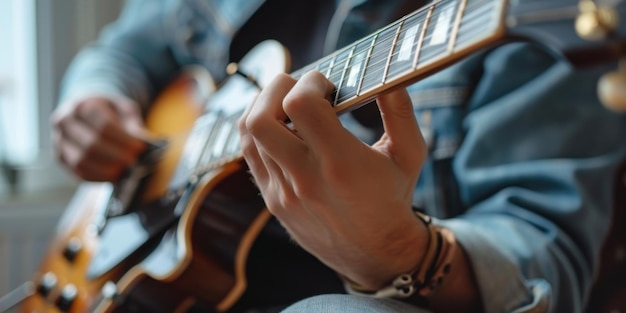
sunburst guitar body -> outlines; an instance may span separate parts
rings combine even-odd
[[[160,94],[151,108],[145,124],[155,138],[166,143],[154,152],[158,157],[141,180],[129,209],[121,213],[112,213],[119,205],[114,185],[106,183],[82,183],[61,219],[52,241],[34,280],[36,292],[22,303],[21,312],[182,312],[200,304],[222,312],[233,305],[245,290],[245,262],[250,246],[270,216],[249,177],[239,151],[236,123],[242,111],[259,92],[259,88],[243,77],[233,75],[218,89],[203,69],[194,67],[183,73]],[[287,52],[278,42],[268,41],[256,46],[239,64],[240,69],[254,76],[257,84],[265,84],[276,75],[287,70],[290,61]]]

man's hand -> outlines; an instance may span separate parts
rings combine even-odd
[[[146,147],[145,141],[141,140],[145,132],[141,115],[137,106],[133,103],[121,99],[111,100],[101,97],[93,97],[61,106],[52,116],[54,149],[57,159],[73,173],[80,178],[91,181],[114,181],[118,179],[124,170],[134,163],[139,155]]]
[[[377,289],[398,275],[410,271],[420,263],[428,237],[425,227],[414,215],[411,209],[412,194],[426,155],[426,148],[414,115],[410,98],[404,88],[377,98],[386,133],[372,146],[366,145],[343,127],[329,103],[328,99],[334,87],[320,72],[310,72],[297,81],[287,75],[281,75],[262,91],[240,120],[239,125],[243,155],[269,209],[299,244],[333,269],[366,288]],[[293,123],[293,130],[284,123],[288,119]]]

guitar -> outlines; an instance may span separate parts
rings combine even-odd
[[[249,177],[241,154],[235,125],[244,108],[273,77],[290,69],[288,52],[277,42],[269,40],[259,44],[242,59],[237,68],[247,75],[233,75],[218,87],[205,72],[195,67],[185,72],[165,89],[156,100],[146,119],[146,125],[156,138],[165,138],[165,144],[155,143],[138,166],[120,184],[82,183],[61,220],[40,268],[32,280],[36,291],[21,303],[23,312],[125,312],[129,311],[182,312],[200,306],[219,312],[227,311],[237,303],[247,287],[246,261],[251,248],[270,216]],[[526,2],[495,0],[438,0],[358,41],[292,73],[297,78],[311,70],[319,70],[338,87],[331,101],[338,115],[358,108],[385,91],[413,83],[446,67],[476,51],[512,40],[534,40],[565,56],[575,65],[586,65],[595,60],[614,60],[623,56],[626,46],[623,24],[605,30],[594,26],[594,16],[600,16],[591,1],[559,0],[551,1],[539,0]],[[607,8],[607,16],[626,16],[624,4],[615,2]]]

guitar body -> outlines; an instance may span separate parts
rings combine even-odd
[[[235,303],[246,289],[245,266],[247,254],[255,238],[270,217],[256,188],[251,182],[238,149],[235,114],[229,118],[229,112],[240,112],[258,93],[258,89],[239,76],[230,77],[216,92],[212,79],[202,70],[195,68],[182,74],[159,95],[146,118],[146,126],[156,138],[165,139],[167,144],[149,175],[142,180],[130,210],[124,214],[109,216],[104,212],[114,196],[112,184],[82,182],[59,223],[43,261],[33,280],[37,292],[24,300],[20,308],[24,312],[183,312],[194,306],[217,311],[225,311]],[[254,75],[262,85],[289,67],[289,56],[278,42],[268,41],[257,46],[239,63],[241,68]],[[201,118],[220,115],[229,123],[229,146],[219,147],[229,153],[216,155],[217,147],[205,148],[214,142],[198,143],[198,137],[216,138],[216,129],[211,133],[202,133]],[[211,162],[201,163],[210,154],[215,157]],[[228,125],[214,121],[214,125]],[[225,126],[217,133],[224,133]]]

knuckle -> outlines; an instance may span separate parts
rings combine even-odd
[[[302,110],[307,108],[307,105],[310,99],[306,94],[299,92],[293,92],[288,94],[287,94],[283,100],[282,106],[284,111],[289,115],[291,115],[298,112],[302,112]]]
[[[245,124],[245,129],[253,136],[257,136],[265,131],[266,127],[267,127],[268,123],[263,117],[257,116],[250,116],[246,119]]]

